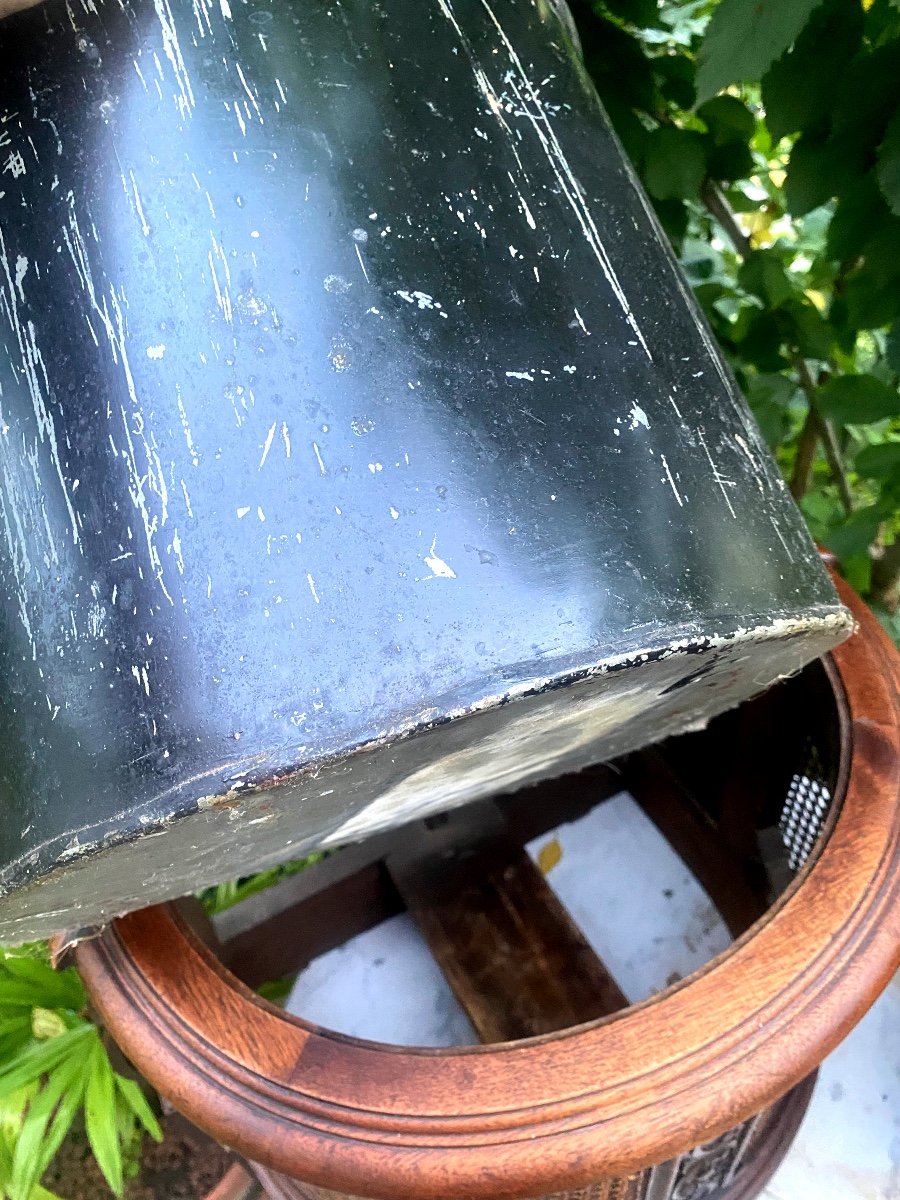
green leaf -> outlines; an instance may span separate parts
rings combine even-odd
[[[876,268],[867,263],[862,267],[854,271],[846,283],[843,294],[848,320],[854,329],[880,329],[900,317],[900,288],[894,283],[882,284],[878,281]],[[837,305],[837,300],[832,307],[832,313]]]
[[[843,375],[830,380],[818,391],[818,405],[822,414],[840,424],[867,424],[900,414],[900,393],[870,375]]]
[[[123,1099],[131,1111],[150,1136],[159,1143],[163,1140],[163,1134],[156,1117],[151,1108],[143,1091],[137,1083],[119,1074],[115,1074],[115,1083]]]
[[[839,526],[826,533],[826,545],[842,560],[865,553],[876,537],[881,523],[881,515],[871,506],[855,513]]]
[[[871,51],[858,54],[843,74],[838,85],[833,111],[833,131],[835,135],[845,134],[864,151],[875,148],[884,138],[886,127],[900,101],[900,37]]]
[[[73,1055],[51,1074],[47,1082],[37,1093],[29,1104],[15,1148],[10,1186],[10,1200],[29,1200],[34,1187],[45,1170],[69,1129],[81,1104],[85,1081],[84,1061],[78,1056]]]
[[[688,227],[689,216],[685,203],[679,200],[653,200],[653,206],[662,227],[673,247],[678,252]]]
[[[32,1009],[31,1022],[31,1028],[34,1038],[45,1039],[61,1036],[70,1028],[58,1010],[36,1007]]]
[[[896,372],[900,372],[900,324],[894,324],[887,335],[885,350],[885,359],[889,367]]]
[[[607,98],[605,102],[606,112],[627,154],[638,173],[643,171],[644,153],[649,133],[631,107],[616,99]]]
[[[871,237],[864,247],[863,253],[866,261],[867,270],[877,286],[895,285],[900,292],[900,218],[889,215],[883,223],[875,228]]]
[[[605,105],[616,101],[638,111],[655,114],[659,101],[652,63],[639,39],[612,21],[599,19],[589,11],[586,15],[582,4],[574,10],[582,45],[585,64]]]
[[[773,63],[762,80],[762,100],[766,115],[766,123],[775,142],[786,135],[799,132],[825,133],[829,127],[836,80],[859,49],[863,27],[863,5],[843,0],[826,0],[813,14],[791,50]]]
[[[0,1063],[8,1063],[32,1041],[32,1022],[31,1015],[27,1010],[17,1011],[15,1016],[0,1020]]]
[[[9,1143],[8,1135],[4,1131],[0,1136],[0,1196],[3,1196],[5,1200],[8,1195],[8,1188],[11,1177],[12,1169],[12,1149]]]
[[[888,219],[888,210],[879,188],[875,173],[871,171],[845,190],[838,203],[828,229],[826,244],[826,252],[830,258],[842,262],[858,256],[881,223]]]
[[[82,1106],[86,1080],[83,1073],[77,1077],[63,1095],[49,1126],[44,1141],[39,1175],[43,1175],[49,1166],[71,1128]],[[30,1200],[35,1200],[33,1193]]]
[[[900,216],[900,110],[899,108],[888,125],[885,137],[880,149],[876,174],[881,190],[893,213]]]
[[[736,142],[748,142],[754,133],[756,123],[753,115],[745,104],[734,96],[724,95],[708,100],[697,109],[697,115],[706,125],[716,144],[721,145]]]
[[[734,181],[748,178],[754,173],[755,167],[753,156],[748,146],[742,143],[734,142],[726,144],[709,146],[707,153],[707,174],[718,181]]]
[[[48,964],[30,957],[9,955],[3,957],[0,973],[0,1007],[11,1005],[21,1005],[33,1007],[80,1009],[86,1002],[84,990],[76,972],[71,969],[58,973]]]
[[[644,179],[650,194],[659,200],[688,199],[697,197],[706,172],[706,158],[702,135],[697,132],[664,126],[653,131],[648,137],[644,159]]]
[[[60,1036],[31,1046],[11,1061],[0,1065],[0,1099],[8,1096],[38,1079],[58,1066],[71,1054],[83,1054],[86,1048],[85,1043],[92,1038],[97,1039],[97,1032],[94,1026],[86,1023]]]
[[[717,96],[698,108],[697,116],[706,124],[708,132],[706,140],[707,174],[718,180],[731,180],[750,177],[754,170],[754,160],[748,144],[755,134],[756,122],[754,116],[744,104],[734,96]]]
[[[258,995],[272,1003],[282,1007],[286,1004],[294,983],[295,977],[288,976],[281,979],[263,982],[256,990]]]
[[[694,295],[706,313],[713,311],[715,303],[722,298],[726,293],[724,287],[719,283],[714,281],[712,282],[699,284],[693,287]]]
[[[865,594],[871,588],[872,576],[872,559],[867,549],[851,555],[841,556],[841,567],[843,576],[854,590],[861,594]]]
[[[697,90],[701,101],[714,95],[728,85],[746,80],[759,80],[770,66],[796,39],[821,0],[721,0],[712,16],[700,49]]]
[[[840,152],[830,144],[810,135],[804,135],[796,142],[790,157],[784,189],[785,200],[789,211],[795,217],[802,216],[832,198],[837,192],[842,176],[842,164]]]
[[[744,330],[739,330],[738,345],[740,356],[763,372],[777,372],[789,365],[781,349],[784,340],[782,328],[773,312],[756,310],[750,317]]]
[[[791,300],[782,305],[779,316],[783,322],[789,316],[791,325],[783,325],[785,340],[790,342],[804,357],[824,359],[828,357],[836,343],[836,332],[831,324],[827,322],[811,302],[804,298]]]
[[[92,1048],[85,1098],[85,1122],[88,1139],[97,1162],[111,1190],[118,1196],[122,1195],[124,1184],[122,1154],[117,1125],[114,1077],[105,1049],[98,1039]]]
[[[745,392],[748,401],[765,440],[770,447],[776,447],[783,441],[788,430],[788,421],[787,408],[797,390],[794,381],[785,375],[777,374],[761,374],[751,377]]]
[[[653,68],[656,75],[659,89],[662,96],[676,106],[685,110],[692,108],[696,100],[695,76],[696,68],[693,60],[686,55],[678,53],[670,53],[653,58]]]
[[[738,281],[741,287],[773,307],[777,307],[793,296],[795,292],[781,259],[775,251],[766,249],[753,251],[742,264],[738,272]]]
[[[655,26],[659,19],[659,5],[658,0],[604,0],[604,6],[610,13],[631,24],[641,28]]]
[[[864,0],[866,37],[874,44],[878,44],[883,40],[897,36],[900,15],[898,11],[897,0]]]
[[[886,442],[867,446],[857,454],[853,465],[857,473],[865,478],[876,479],[891,475],[900,465],[900,442]]]

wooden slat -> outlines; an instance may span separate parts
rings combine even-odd
[[[222,948],[222,959],[245,984],[255,988],[264,982],[283,978],[300,970],[316,957],[342,944],[403,910],[403,904],[380,863],[375,862],[344,878],[339,878],[323,891],[309,895],[287,908],[279,908],[250,928],[242,930],[229,939]]]
[[[563,821],[574,820],[619,790],[617,775],[607,768],[596,768],[563,780],[552,780],[521,791],[494,804],[488,802],[466,806],[464,818],[458,813],[414,822],[402,828],[343,849],[214,917],[213,926],[223,960],[243,982],[254,988],[265,980],[278,979],[299,970],[314,958],[400,912],[404,907],[379,862],[389,850],[399,845],[414,848],[431,839],[446,819],[451,819],[460,844],[491,829],[509,828],[518,842],[528,841]]]
[[[388,870],[452,988],[483,1042],[496,1042],[546,1034],[610,1014],[627,1006],[628,1001],[523,848],[501,836],[460,854],[449,850],[432,856],[400,851],[387,859]]]
[[[623,763],[623,780],[629,792],[679,856],[707,893],[733,936],[738,937],[766,912],[767,896],[748,881],[746,865],[730,851],[708,816],[694,800],[660,751],[651,749],[632,756]]]
[[[216,1186],[206,1194],[203,1200],[259,1200],[262,1194],[261,1187],[259,1183],[247,1169],[241,1163],[234,1163],[228,1170]]]

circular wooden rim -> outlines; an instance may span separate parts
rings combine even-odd
[[[233,978],[168,905],[149,909],[119,919],[101,937],[78,946],[76,958],[101,1016],[127,1055],[176,1107],[223,1142],[264,1165],[316,1185],[361,1196],[421,1200],[534,1196],[619,1175],[665,1160],[723,1132],[769,1105],[809,1073],[852,1027],[890,979],[900,960],[900,679],[895,650],[871,612],[839,581],[842,597],[856,615],[861,630],[832,655],[832,679],[842,716],[846,787],[832,834],[778,903],[724,954],[675,987],[623,1013],[546,1038],[449,1050],[410,1050],[351,1039],[295,1019],[263,1001]]]

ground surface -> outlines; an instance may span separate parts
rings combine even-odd
[[[232,1160],[229,1154],[176,1115],[163,1118],[165,1141],[159,1146],[146,1138],[141,1171],[137,1178],[128,1183],[125,1200],[201,1200],[219,1180]],[[91,1154],[84,1133],[77,1132],[70,1135],[44,1179],[44,1185],[67,1200],[111,1200],[111,1194]]]

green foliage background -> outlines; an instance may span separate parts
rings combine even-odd
[[[83,1122],[89,1145],[111,1189],[121,1196],[127,1177],[137,1169],[142,1131],[160,1140],[163,1134],[139,1084],[113,1068],[102,1033],[88,1013],[86,994],[74,968],[57,971],[50,965],[46,944],[41,943],[0,952],[0,1195],[6,1200],[59,1200],[38,1182],[75,1122]]]
[[[834,550],[851,582],[869,597],[900,642],[900,137],[900,0],[570,0],[588,71],[762,428],[817,539]],[[71,1125],[81,1120],[110,1187],[119,1194],[136,1162],[142,1130],[162,1136],[139,1085],[114,1069],[75,972],[52,972],[43,946],[0,952],[0,1195],[6,1200],[55,1200],[37,1182]],[[202,898],[211,912],[235,903],[304,864],[297,864],[211,889]]]
[[[569,0],[582,44],[585,64],[745,394],[816,538],[834,551],[850,581],[871,600],[899,641],[900,517],[900,0]]]

